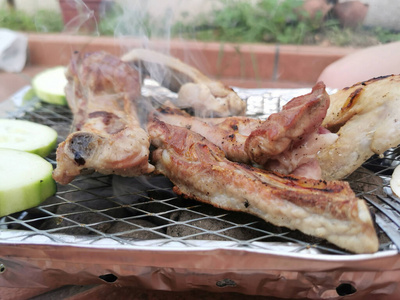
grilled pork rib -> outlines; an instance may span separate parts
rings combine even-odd
[[[197,69],[188,65],[173,57],[157,52],[146,49],[134,49],[121,57],[123,61],[134,64],[139,69],[172,91],[178,92],[178,98],[175,104],[180,107],[191,107],[195,112],[195,114],[204,117],[210,116],[213,117],[224,117],[234,115],[244,115],[246,111],[246,103],[230,88],[224,85],[222,82],[210,79]],[[162,78],[158,78],[160,73]]]
[[[301,143],[304,138],[312,132],[316,132],[321,125],[329,106],[329,96],[325,90],[325,86],[321,81],[313,87],[312,92],[306,95],[300,96],[293,99],[286,104],[279,113],[272,114],[268,118],[258,129],[252,132],[246,141],[245,148],[251,159],[261,165],[263,165],[272,157],[283,152],[297,143]]]
[[[206,119],[192,116],[175,107],[163,106],[156,111],[151,114],[158,117],[157,118],[169,124],[187,128],[205,137],[223,150],[227,158],[233,161],[245,163],[251,163],[249,158],[243,147],[248,136],[251,132],[250,128],[255,129],[263,122],[260,120],[243,117],[213,118],[208,118]]]
[[[57,150],[57,166],[53,173],[53,179],[62,184],[67,184],[80,174],[90,171],[96,171],[103,174],[116,174],[124,176],[133,176],[152,172],[155,168],[148,163],[150,142],[148,134],[141,128],[138,118],[135,104],[140,94],[140,84],[137,72],[114,56],[103,52],[95,52],[82,55],[76,52],[69,65],[66,73],[68,81],[66,89],[67,101],[74,115],[74,125],[76,131],[70,134],[65,141],[60,144]]]
[[[167,124],[155,118],[149,124],[148,129],[152,142],[158,149],[153,152],[152,158],[156,167],[156,171],[168,177],[175,185],[174,192],[187,196],[223,209],[246,212],[257,216],[275,225],[299,230],[307,234],[326,239],[340,247],[356,253],[367,253],[376,252],[378,248],[378,240],[369,211],[364,201],[355,197],[354,193],[346,182],[327,182],[271,173],[243,164],[232,162],[226,159],[223,151],[204,137],[185,128]]]
[[[228,159],[238,162],[249,163],[254,163],[262,166],[266,169],[284,174],[295,174],[309,178],[320,179],[321,173],[318,162],[316,158],[317,152],[333,142],[337,136],[322,128],[321,124],[329,105],[329,98],[323,83],[318,83],[309,94],[297,97],[286,104],[280,112],[270,115],[266,121],[243,117],[213,118],[204,119],[191,116],[179,109],[166,106],[158,110],[157,118],[169,124],[185,127],[200,134],[222,149]]]

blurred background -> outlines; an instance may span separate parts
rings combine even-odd
[[[248,88],[295,88],[310,87],[318,80],[320,75],[329,65],[360,50],[386,45],[396,44],[400,39],[400,1],[384,0],[182,0],[147,1],[131,0],[0,0],[0,30],[10,30],[17,34],[20,44],[15,41],[5,48],[4,36],[0,38],[3,44],[4,55],[0,54],[0,80],[6,84],[0,87],[0,100],[4,100],[30,81],[35,74],[48,67],[67,64],[72,52],[77,50],[94,51],[101,49],[119,55],[127,51],[133,45],[127,43],[127,37],[136,40],[135,47],[146,47],[170,54],[199,69],[208,76],[219,79],[227,85]],[[14,48],[19,45],[21,49],[20,57],[26,52],[26,62],[22,68],[6,69],[2,67],[2,59],[9,59],[9,53],[17,53]],[[374,74],[368,74],[368,78],[351,77],[349,71],[338,68],[339,72],[334,71],[322,78],[332,87],[341,87],[348,82],[328,82],[329,78],[347,77],[350,83],[371,78]],[[394,55],[397,51],[389,48],[384,56],[380,50],[372,55],[377,67],[388,65],[393,68],[397,65],[396,57],[387,58],[387,53]],[[371,62],[371,55],[367,55],[359,65],[344,64],[352,70],[359,69],[362,75],[365,60]],[[150,42],[161,40],[168,42],[163,48]],[[375,59],[379,57],[387,62]],[[389,72],[398,73],[397,69]]]
[[[0,0],[0,27],[21,31],[38,32],[60,32],[64,31],[103,35],[114,35],[116,30],[124,26],[142,27],[140,32],[144,30],[149,37],[166,36],[166,28],[172,37],[210,41],[257,43],[268,43],[324,45],[363,47],[400,40],[400,23],[398,19],[400,12],[400,1],[384,0],[362,0],[358,1],[342,0],[220,0],[215,1],[203,0],[128,1],[122,0]],[[134,35],[139,33],[130,29],[126,34]],[[88,11],[93,11],[95,15],[90,15]]]

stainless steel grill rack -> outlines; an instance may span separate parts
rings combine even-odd
[[[57,193],[36,208],[4,217],[0,224],[0,261],[8,268],[18,262],[28,269],[27,273],[10,272],[19,279],[30,272],[57,270],[65,276],[63,280],[41,276],[34,280],[34,284],[59,285],[65,278],[74,283],[73,274],[80,273],[85,283],[103,279],[99,275],[106,273],[114,274],[121,284],[130,284],[125,280],[132,276],[150,288],[180,290],[192,287],[218,290],[221,286],[210,284],[202,276],[194,278],[191,284],[181,278],[195,269],[217,281],[228,278],[235,283],[230,289],[243,293],[290,297],[299,295],[296,289],[281,291],[282,287],[296,287],[317,294],[329,290],[334,294],[339,283],[349,282],[359,290],[358,279],[345,279],[351,269],[359,275],[361,270],[370,273],[379,272],[381,260],[399,263],[400,235],[400,201],[391,191],[389,184],[391,173],[400,162],[400,149],[391,149],[382,157],[373,157],[348,179],[357,196],[365,198],[375,213],[380,244],[379,253],[368,255],[355,255],[344,251],[325,241],[283,228],[273,226],[255,217],[240,213],[224,211],[198,202],[178,197],[172,191],[172,185],[164,176],[143,176],[136,178],[126,178],[96,174],[79,177],[66,186],[59,185]],[[53,127],[59,132],[59,143],[68,135],[72,117],[68,107],[50,105],[34,99],[24,105],[15,107],[7,117],[26,119]],[[237,89],[238,94],[248,103],[248,115],[264,118],[281,107],[294,96],[304,94],[308,90],[255,90]],[[319,290],[311,280],[309,286],[294,280],[281,281],[267,291],[250,282],[267,274],[293,276],[318,270],[322,272],[325,267],[342,269],[339,275],[331,277]],[[163,270],[173,281],[166,283],[143,283],[143,268],[147,268],[145,273]],[[160,89],[150,82],[142,94],[149,98]],[[374,281],[362,288],[365,293],[375,289]],[[123,271],[122,257],[129,261],[127,271]],[[55,165],[55,152],[45,159]],[[65,257],[64,265],[54,251],[60,251]],[[0,284],[14,285],[0,275]],[[357,264],[360,260],[368,262],[366,267],[361,267]],[[197,265],[195,260],[200,254],[203,265]],[[251,263],[236,261],[240,258],[251,259]],[[387,276],[387,285],[393,284],[393,277]],[[68,271],[67,262],[75,267],[74,271]],[[133,263],[134,257],[143,259],[139,264]],[[289,270],[285,264],[285,259],[293,264]],[[400,280],[400,272],[397,268],[389,271],[395,272]],[[238,278],[242,278],[242,283],[237,283]],[[17,246],[24,246],[24,252]],[[173,98],[173,93],[165,96]],[[235,257],[235,261],[230,261],[230,257]],[[105,266],[104,261],[113,268]]]

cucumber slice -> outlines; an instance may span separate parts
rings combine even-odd
[[[32,86],[38,98],[46,102],[54,104],[63,105],[67,104],[65,97],[65,93],[64,89],[67,83],[67,80],[65,74],[65,67],[59,66],[41,72],[34,77],[32,81]]]
[[[36,94],[33,88],[31,88],[26,91],[27,92],[23,95],[22,102],[24,103],[31,100],[36,96]]]
[[[49,197],[55,194],[56,190],[56,184],[52,177],[53,168],[51,164],[40,156],[19,150],[7,149],[0,149],[0,216],[3,216],[37,206]]]
[[[57,143],[57,132],[53,129],[47,126],[32,122],[23,120],[5,119],[0,119],[0,148],[4,148],[20,150],[37,154],[44,157],[48,155],[55,147]]]

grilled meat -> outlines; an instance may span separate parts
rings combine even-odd
[[[253,163],[263,166],[265,169],[274,171],[284,174],[294,174],[305,177],[319,179],[321,174],[316,155],[320,150],[333,142],[338,137],[320,126],[329,105],[329,97],[326,92],[323,83],[318,83],[309,94],[295,98],[283,107],[282,111],[271,115],[266,121],[243,117],[213,118],[204,119],[192,116],[176,108],[162,107],[157,115],[159,119],[170,124],[185,127],[200,134],[219,147],[225,152],[227,158],[236,162]]]
[[[294,98],[285,105],[280,112],[270,115],[266,121],[262,125],[252,132],[246,140],[244,147],[251,160],[269,170],[286,174],[296,174],[300,176],[317,179],[321,178],[321,171],[316,156],[317,153],[335,140],[337,136],[321,128],[322,122],[326,114],[330,102],[329,95],[326,93],[325,86],[322,82],[318,82],[309,94],[304,95]]]
[[[310,94],[305,95],[294,98],[284,106],[280,112],[270,115],[267,120],[256,130],[252,132],[246,141],[245,147],[252,160],[262,165],[273,156],[281,153],[296,144],[301,142],[307,135],[318,130],[326,114],[329,104],[329,96],[325,90],[325,86],[321,81],[315,85]]]
[[[165,175],[175,184],[174,191],[179,194],[228,210],[241,211],[255,215],[275,225],[299,230],[307,234],[323,238],[347,250],[358,253],[368,253],[378,251],[378,240],[369,211],[364,200],[357,198],[346,182],[313,180],[292,176],[285,176],[265,171],[243,164],[232,162],[226,159],[223,151],[204,137],[185,128],[167,124],[155,118],[149,124],[148,129],[152,142],[158,149],[153,152],[152,158],[156,167],[156,171]]]
[[[338,138],[334,143],[329,146],[324,148],[318,155],[318,159],[322,170],[322,177],[327,180],[338,179],[345,178],[359,167],[369,158],[375,154],[381,155],[387,150],[400,144],[400,112],[399,108],[400,104],[400,91],[399,87],[400,75],[392,75],[376,78],[358,83],[350,87],[340,90],[331,96],[331,105],[328,110],[327,115],[323,123],[325,127],[332,131],[337,132]]]
[[[133,64],[145,74],[148,74],[152,78],[171,90],[178,93],[177,106],[186,108],[189,107],[193,109],[196,115],[204,117],[224,117],[234,115],[244,115],[246,111],[246,103],[230,88],[224,85],[222,82],[210,79],[197,69],[184,63],[180,60],[164,54],[146,49],[134,49],[123,56],[121,60]]]
[[[213,118],[201,118],[192,116],[177,108],[168,106],[164,106],[151,114],[158,117],[157,118],[169,124],[187,128],[205,137],[223,150],[227,158],[233,161],[247,163],[251,163],[249,158],[243,147],[248,136],[251,132],[250,128],[255,129],[263,122],[260,120],[243,117]]]
[[[75,131],[69,135],[65,141],[60,144],[57,150],[57,166],[53,173],[53,179],[62,184],[67,184],[80,174],[92,171],[96,171],[103,174],[116,174],[124,176],[133,176],[151,172],[155,168],[148,163],[150,142],[148,134],[141,128],[138,118],[135,104],[140,94],[140,84],[137,72],[118,58],[104,52],[95,52],[88,54],[75,53],[69,65],[66,73],[68,81],[66,89],[67,101],[74,115],[74,121]]]

